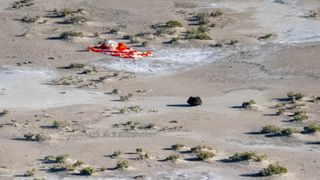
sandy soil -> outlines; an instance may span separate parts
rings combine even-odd
[[[313,96],[319,96],[320,86],[319,82],[320,74],[319,16],[320,4],[315,0],[279,0],[219,1],[211,0],[191,1],[141,0],[129,1],[93,0],[89,1],[79,0],[34,0],[31,7],[12,8],[13,0],[1,0],[0,5],[0,112],[0,123],[0,179],[32,179],[36,178],[59,179],[207,179],[318,179],[320,175],[320,132],[304,133],[304,127],[312,123],[319,124],[319,104],[311,101]],[[87,46],[97,43],[105,39],[122,41],[139,50],[152,50],[155,57],[135,60],[120,59],[86,51]],[[213,40],[183,40],[185,32],[200,27],[191,19],[196,13],[222,11],[222,16],[208,17],[212,26],[206,32]],[[87,17],[91,21],[81,24],[63,24],[64,17],[52,17],[52,10],[61,8],[84,9],[76,15]],[[287,136],[270,136],[259,133],[265,125],[275,125],[281,128],[296,127],[300,132]],[[268,156],[264,161],[225,162],[235,152],[250,152]],[[214,148],[215,157],[204,161],[197,159],[195,154],[189,152],[190,148],[200,144]],[[288,173],[267,177],[258,177],[257,172],[275,162],[287,168]],[[182,27],[165,29],[160,36],[151,26],[160,23],[165,23],[170,20],[176,20],[182,23]],[[44,162],[45,156],[55,156],[68,154],[67,160],[61,164]],[[65,40],[58,37],[65,31],[82,31],[84,36]],[[84,164],[56,172],[49,171],[56,165],[74,164],[76,160],[82,160]],[[305,98],[292,103],[285,98],[290,91],[303,93]],[[204,102],[201,106],[191,107],[186,102],[189,96],[200,96]],[[301,121],[292,121],[292,114],[299,111],[307,111],[308,119]],[[147,35],[138,38],[139,42],[133,43],[121,37],[125,35],[134,35],[142,32]],[[122,159],[128,160],[130,168],[122,170],[115,169],[117,161]],[[90,165],[96,172],[91,176],[79,176],[80,170]],[[282,102],[286,103],[286,113],[277,116],[274,106]],[[141,160],[135,150],[141,146],[151,157]],[[20,22],[24,16],[41,16],[35,23]],[[165,160],[170,154],[181,154],[182,158],[175,163]],[[251,99],[255,101],[254,109],[243,108],[242,103]],[[29,140],[24,137],[28,134],[41,135],[45,140]],[[186,145],[182,150],[174,151],[171,146],[178,143]],[[62,68],[72,63],[80,63],[86,67]],[[173,37],[180,37],[179,43],[168,43]],[[109,157],[116,151],[122,151],[120,157]],[[36,172],[29,177],[24,174],[34,168]],[[64,124],[57,128],[52,125],[55,121]],[[142,41],[149,41],[148,47],[141,47]],[[271,38],[260,38],[271,32]],[[126,95],[129,100],[121,101]],[[89,69],[91,73],[82,73]],[[116,29],[116,33],[109,32]],[[217,43],[223,47],[216,47]]]

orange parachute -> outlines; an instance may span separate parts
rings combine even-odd
[[[136,59],[134,58],[148,57],[152,56],[152,52],[140,52],[128,47],[126,44],[122,43],[118,43],[114,41],[107,41],[107,42],[100,45],[101,46],[96,46],[88,47],[88,50],[94,52],[98,53],[102,53],[108,55],[124,58],[131,58]]]

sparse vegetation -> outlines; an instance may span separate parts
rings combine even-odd
[[[182,158],[183,157],[179,154],[173,154],[169,156],[166,158],[166,161],[176,162],[178,160]]]
[[[128,40],[129,40],[129,42],[133,44],[138,43],[140,42],[136,36],[134,35],[125,35],[124,34],[123,39]]]
[[[142,43],[141,41],[141,46],[144,47],[148,46],[149,44],[149,42],[147,41],[143,41]]]
[[[80,170],[80,175],[90,176],[91,175],[95,172],[94,168],[89,166],[90,167],[86,167]]]
[[[66,121],[61,121],[55,120],[54,122],[53,120],[52,127],[57,129],[64,128],[69,126],[69,123]]]
[[[300,131],[296,128],[285,128],[281,130],[280,133],[281,136],[290,136],[295,133],[299,133]]]
[[[216,17],[224,15],[223,14],[223,12],[221,11],[214,11],[216,12],[212,12],[208,15],[211,17]]]
[[[279,103],[274,106],[276,108],[282,108],[286,106],[286,104],[284,103]]]
[[[145,152],[140,152],[139,154],[138,152],[139,159],[138,157],[139,160],[148,159],[150,158],[149,153]]]
[[[118,111],[120,111],[120,114],[124,114],[129,112],[133,112],[138,113],[142,111],[142,108],[139,106],[129,106],[131,107],[126,107],[122,108]]]
[[[152,129],[155,129],[156,125],[157,124],[152,123],[148,123],[150,124],[147,124],[143,126],[137,127],[140,129],[150,129],[148,130]]]
[[[173,150],[177,151],[180,150],[186,146],[183,144],[175,144],[171,146]]]
[[[0,112],[0,117],[7,116],[5,115],[9,114],[9,110],[4,110]]]
[[[24,16],[21,20],[22,22],[29,23],[34,23],[40,19],[40,16]]]
[[[42,141],[49,140],[50,138],[41,133],[35,134],[28,132],[30,133],[25,134],[24,137],[26,140],[31,141],[36,141],[40,142]]]
[[[293,121],[302,121],[308,119],[309,117],[306,112],[307,111],[296,111],[298,112],[294,112],[293,119]]]
[[[27,170],[24,175],[25,176],[27,177],[34,176],[36,172],[36,169],[34,168],[30,170]]]
[[[68,24],[82,24],[87,22],[91,20],[90,19],[86,17],[77,15],[78,16],[72,15],[71,16],[67,16],[64,20],[63,23]]]
[[[120,151],[115,151],[111,156],[113,158],[118,157],[123,153]]]
[[[258,40],[265,40],[270,38],[274,35],[271,33],[267,33],[269,34],[266,34],[262,36],[258,37]]]
[[[54,159],[56,159],[56,163],[64,163],[68,157],[68,155],[66,154],[62,155],[55,156],[57,157]]]
[[[212,40],[212,38],[208,35],[207,34],[200,31],[198,30],[200,29],[192,29],[194,30],[189,30],[186,32],[185,39],[190,39],[205,40]]]
[[[53,15],[57,17],[65,17],[71,15],[73,15],[77,13],[80,13],[84,10],[82,9],[76,9],[64,8],[60,10],[56,9],[53,10]]]
[[[35,135],[35,141],[39,141],[38,142],[47,140],[50,138],[46,136],[43,134],[39,133]]]
[[[262,134],[275,134],[280,132],[281,130],[282,129],[274,125],[267,125],[265,126],[264,126],[260,132]]]
[[[88,74],[97,72],[96,68],[92,66],[85,66],[85,68],[84,66],[79,74]]]
[[[229,157],[229,161],[235,162],[242,161],[247,161],[251,160],[256,161],[261,161],[266,158],[266,155],[258,155],[254,152],[244,152],[242,153],[236,153],[232,156]]]
[[[167,21],[166,23],[166,27],[172,28],[177,27],[182,27],[182,24],[178,21],[170,20],[172,21]]]
[[[103,166],[98,169],[100,170],[98,171],[103,172],[107,170],[107,168]]]
[[[260,132],[261,134],[265,134],[269,136],[290,136],[295,133],[299,133],[300,131],[296,128],[286,128],[282,129],[274,125],[266,125],[268,126],[264,126]]]
[[[286,110],[283,108],[279,108],[275,114],[278,115],[283,115],[284,114]]]
[[[249,109],[254,109],[254,105],[257,103],[252,99],[246,102],[243,102],[242,104],[242,108]]]
[[[169,42],[170,44],[174,44],[179,43],[180,38],[179,37],[178,35],[177,37],[173,37]]]
[[[44,158],[44,162],[47,163],[65,163],[65,162],[68,157],[68,155],[66,154],[62,155],[59,155],[55,157],[53,156],[47,156]]]
[[[81,32],[67,31],[68,32],[64,32],[60,34],[60,38],[63,39],[67,39],[67,40],[73,37],[83,37],[83,33]]]
[[[212,151],[213,149],[210,147],[206,145],[198,145],[194,147],[193,147],[190,149],[192,153],[198,153],[204,150]]]
[[[15,1],[11,6],[12,9],[18,9],[26,7],[30,7],[30,6],[34,5],[34,4],[33,0],[18,0],[20,1]]]
[[[320,102],[320,96],[312,96],[311,98],[311,102],[316,103]]]
[[[272,163],[274,164],[270,164],[267,168],[262,169],[258,174],[261,176],[270,176],[278,174],[282,174],[287,173],[288,170],[286,170],[288,169],[284,167],[279,165],[278,163]]]
[[[309,134],[317,132],[320,132],[320,125],[318,124],[309,124],[309,125],[304,127],[304,133],[308,133]]]
[[[140,147],[136,149],[136,153],[143,153],[144,151],[142,147]]]
[[[198,21],[198,25],[206,25],[210,22],[208,18],[209,16],[209,14],[205,12],[201,13],[199,13],[195,15],[194,15],[192,19],[196,21]]]
[[[118,162],[117,160],[116,168],[119,169],[127,169],[129,167],[129,163],[128,160],[119,160]]]
[[[129,93],[128,95],[120,96],[120,101],[126,101],[130,99],[133,95],[134,94]]]
[[[199,150],[201,151],[197,153],[196,156],[201,160],[206,160],[214,157],[215,155],[212,151],[208,150]]]
[[[301,93],[288,92],[287,94],[287,98],[288,97],[290,101],[295,102],[297,100],[302,100],[304,97],[305,96]]]
[[[74,167],[78,167],[84,164],[83,161],[77,160],[73,165]]]
[[[120,93],[119,89],[113,89],[111,93],[112,94],[119,94]]]

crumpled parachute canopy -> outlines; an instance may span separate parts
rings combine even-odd
[[[124,58],[131,58],[136,59],[134,58],[148,57],[152,56],[152,52],[140,52],[128,47],[126,44],[122,43],[118,43],[114,41],[110,40],[109,40],[99,45],[101,46],[96,46],[88,47],[88,50],[94,52],[98,53],[102,53],[108,55]]]

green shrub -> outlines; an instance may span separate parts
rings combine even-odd
[[[279,103],[277,104],[273,107],[278,108],[282,108],[287,105],[284,103]]]
[[[198,21],[198,24],[201,25],[206,25],[210,22],[208,18],[209,16],[209,14],[204,12],[205,13],[199,13],[193,16],[193,20]]]
[[[299,93],[289,92],[288,91],[287,96],[289,99],[290,100],[294,102],[296,100],[302,100],[304,96],[302,93]]]
[[[80,166],[84,164],[83,161],[77,160],[72,166],[75,168]]]
[[[207,26],[201,25],[198,27],[198,32],[203,33],[205,33],[209,31],[209,28]]]
[[[174,44],[179,43],[180,38],[179,37],[178,35],[177,37],[173,37],[169,42],[169,43]]]
[[[132,44],[139,43],[140,42],[136,36],[132,35],[125,35],[121,38],[129,40],[131,44],[132,42]]]
[[[107,168],[103,166],[98,169],[102,172],[103,172],[107,170]]]
[[[76,16],[72,15],[67,17],[66,17],[64,21],[65,24],[82,24],[87,22],[91,20],[90,19],[86,17],[82,16]]]
[[[210,15],[208,16],[215,17],[222,16],[223,14],[223,12],[221,11],[217,11],[210,13]]]
[[[35,135],[35,139],[33,140],[40,142],[41,141],[45,141],[50,139],[50,138],[43,134],[39,133]]]
[[[166,27],[172,28],[175,27],[182,27],[182,24],[181,23],[177,21],[171,20],[172,21],[167,21],[166,23]]]
[[[290,136],[295,133],[299,133],[300,131],[296,128],[285,128],[281,130],[280,133],[281,136]]]
[[[149,44],[149,42],[147,41],[143,41],[142,43],[141,41],[141,46],[144,47],[148,46]]]
[[[166,161],[176,162],[177,160],[182,158],[183,157],[179,154],[173,154],[169,156],[166,158]]]
[[[133,112],[138,113],[142,111],[142,108],[139,106],[132,106],[128,107],[128,110]]]
[[[258,174],[261,176],[270,176],[278,174],[282,174],[287,173],[288,169],[287,171],[287,168],[284,167],[279,165],[278,163],[272,163],[274,164],[270,164],[267,168],[263,168]]]
[[[137,158],[141,160],[145,159],[149,159],[150,157],[148,153],[146,152],[142,152],[138,153],[139,158]]]
[[[33,1],[34,0],[18,0],[20,1],[15,1],[11,6],[12,9],[20,9],[20,8],[32,6],[34,4]]]
[[[134,94],[129,93],[128,95],[120,96],[120,101],[126,101],[130,99],[133,95]]]
[[[276,115],[283,115],[284,114],[286,110],[283,108],[279,108],[277,112],[276,111]]]
[[[28,16],[24,16],[21,20],[22,22],[29,23],[34,23],[40,19],[40,16],[33,16],[35,17]]]
[[[210,147],[206,145],[196,145],[198,146],[193,147],[190,149],[192,153],[198,153],[204,150],[208,150],[210,151],[214,150]]]
[[[86,167],[81,170],[80,171],[80,175],[90,176],[91,175],[95,172],[94,168],[90,167]]]
[[[318,103],[320,100],[320,96],[312,96],[311,99],[312,97],[311,102],[316,103]]]
[[[266,158],[266,155],[258,155],[254,152],[245,152],[241,153],[236,153],[232,156],[229,157],[229,160],[232,161],[236,162],[241,161],[247,161],[252,160],[257,161],[261,161]]]
[[[306,112],[307,111],[298,111],[294,113],[293,117],[293,121],[301,121],[305,120],[309,118]]]
[[[60,38],[63,39],[70,39],[72,37],[83,37],[83,33],[81,32],[67,31],[68,32],[64,32],[60,34]]]
[[[119,160],[118,162],[117,160],[116,168],[119,169],[125,169],[129,167],[129,163],[128,160]]]
[[[183,144],[175,144],[171,146],[173,150],[179,150],[185,147],[185,145]]]
[[[36,172],[36,169],[34,168],[30,170],[27,170],[24,175],[25,176],[27,177],[34,176]]]
[[[262,134],[266,134],[272,136],[290,136],[295,133],[299,133],[300,131],[296,128],[286,128],[282,129],[276,126],[272,125],[266,125],[268,126],[264,126],[260,132]]]
[[[112,158],[117,157],[118,157],[123,153],[120,151],[115,151],[111,156]]]
[[[262,134],[273,134],[280,133],[281,130],[282,129],[274,125],[267,125],[265,126],[264,126],[260,132]]]
[[[270,33],[269,33],[267,34],[266,34],[262,36],[258,37],[258,40],[265,40],[270,38],[274,35]]]
[[[190,31],[190,30],[187,31],[185,37],[186,39],[190,39],[205,40],[212,40],[212,38],[206,34],[202,32],[197,29],[193,29],[193,30]]]
[[[304,132],[307,133],[311,133],[320,132],[320,125],[318,124],[309,124],[309,125],[304,127]]]
[[[41,133],[35,134],[28,132],[30,133],[25,134],[24,137],[26,140],[31,141],[39,141],[37,142],[43,141],[51,139],[50,138]]]
[[[54,120],[52,124],[53,128],[54,128],[58,129],[68,127],[69,125],[70,124],[66,121],[61,121],[55,120],[55,122]]]
[[[253,108],[256,103],[253,99],[250,100],[246,102],[243,102],[242,105],[243,108],[249,109],[253,109]]]
[[[84,10],[82,9],[76,9],[64,8],[60,10],[56,9],[54,9],[53,12],[54,16],[59,17],[64,17],[78,13],[80,13]]]
[[[68,155],[66,154],[62,155],[59,155],[55,157],[55,159],[56,163],[65,163],[65,162],[68,157]]]
[[[141,147],[137,148],[136,151],[137,153],[141,153],[144,152],[143,148]]]
[[[10,113],[9,112],[8,110],[4,110],[0,112],[0,117],[2,117]]]
[[[195,155],[201,160],[206,160],[214,157],[215,155],[212,151],[206,150],[202,150]]]

